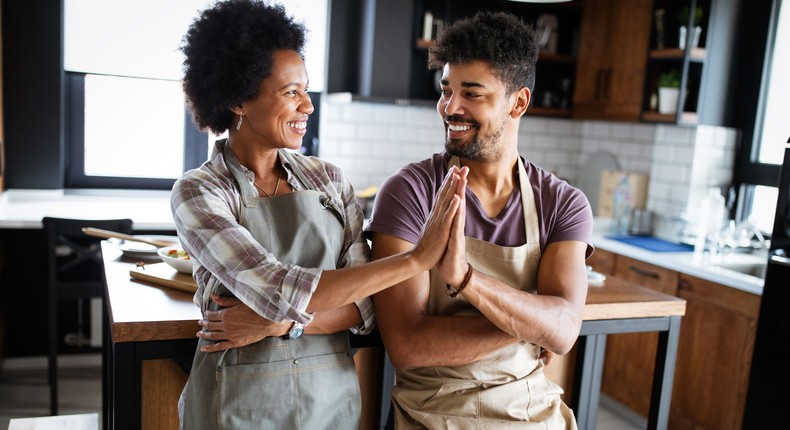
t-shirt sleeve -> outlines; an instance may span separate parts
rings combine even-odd
[[[553,213],[548,219],[552,219],[552,224],[548,232],[546,244],[563,241],[580,241],[587,244],[586,258],[590,256],[594,249],[592,243],[593,215],[588,200],[582,191],[564,182],[560,182],[552,196],[554,200]]]
[[[427,219],[435,197],[434,184],[435,182],[428,170],[420,169],[415,165],[410,165],[403,168],[388,178],[382,185],[376,195],[374,206],[370,222],[365,232],[369,234],[375,232],[388,234],[412,243],[416,243],[420,236],[422,228]]]

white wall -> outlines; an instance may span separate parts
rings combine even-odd
[[[594,121],[532,117],[527,114],[520,127],[518,148],[521,155],[575,185],[582,165],[590,155],[602,149],[616,155],[621,169],[641,173],[650,176],[647,207],[658,214],[656,235],[672,238],[677,228],[675,222],[682,216],[691,221],[702,196],[708,186],[726,187],[731,181],[735,147],[739,136],[737,130],[714,126],[682,127],[673,125]],[[443,149],[443,127],[433,106],[403,106],[365,102],[337,101],[331,97],[325,97],[322,107],[320,157],[340,166],[357,190],[378,185],[403,165],[426,158]]]

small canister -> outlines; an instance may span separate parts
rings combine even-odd
[[[653,213],[649,210],[641,208],[634,208],[631,214],[629,229],[629,234],[637,236],[648,236],[652,235]]]

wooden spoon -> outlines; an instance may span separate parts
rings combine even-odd
[[[92,236],[104,238],[113,238],[144,243],[159,247],[164,247],[172,245],[177,242],[170,241],[151,239],[139,236],[130,235],[122,233],[90,227],[86,227],[81,229],[86,234]]]

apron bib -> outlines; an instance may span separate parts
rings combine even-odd
[[[547,379],[543,372],[543,362],[539,358],[541,348],[534,344],[522,341],[495,351],[479,361],[460,366],[405,369],[397,370],[397,382],[392,392],[396,429],[577,429],[573,413],[561,400],[562,389]],[[516,247],[503,247],[469,237],[465,239],[467,261],[478,271],[496,278],[514,288],[535,293],[537,285],[537,272],[541,253],[540,248],[538,219],[532,190],[523,163],[518,159],[519,181],[527,240],[524,245]],[[431,269],[428,313],[434,315],[480,315],[478,311],[461,295],[454,299],[445,294],[446,284],[438,272]],[[459,164],[457,157],[451,157],[450,166]]]
[[[183,429],[357,429],[359,424],[361,402],[357,376],[347,333],[341,332],[329,335],[305,335],[296,340],[285,340],[278,337],[271,337],[247,346],[222,352],[204,353],[198,348],[210,342],[200,339],[187,385],[182,395],[185,408],[182,418]],[[224,151],[225,161],[241,189],[240,224],[249,230],[252,236],[283,263],[334,270],[343,244],[344,223],[337,201],[323,192],[313,190],[297,191],[272,198],[261,198],[246,178],[236,157],[226,144]],[[309,183],[291,155],[279,150],[279,157],[289,161],[294,174],[307,189]],[[212,291],[224,296],[232,295],[224,286],[220,285]],[[211,309],[218,309],[212,302]]]

